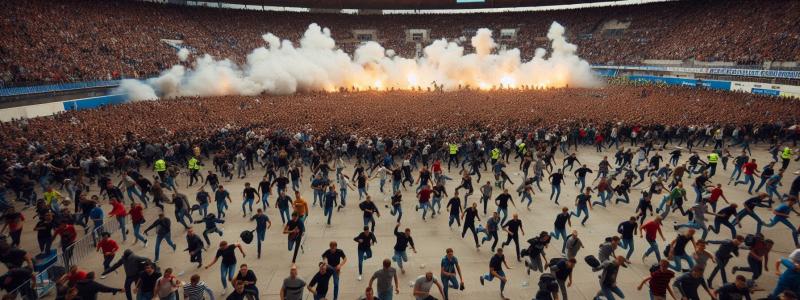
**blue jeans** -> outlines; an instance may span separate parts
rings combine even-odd
[[[342,206],[346,206],[347,188],[344,188],[340,189],[340,201]]]
[[[331,223],[331,219],[332,215],[333,207],[324,207],[323,214],[325,216],[327,216],[327,224],[330,225]]]
[[[742,181],[736,181],[735,185],[736,184],[749,184],[748,192],[751,193],[754,186],[755,182],[754,178],[752,174],[745,174],[744,176],[744,180]]]
[[[758,186],[756,188],[756,192],[759,192],[762,187],[763,187],[766,182],[768,178],[764,177],[761,177]]]
[[[224,200],[222,201],[217,202],[217,213],[218,211],[217,217],[222,218],[226,217],[225,216],[225,208],[226,210],[228,206],[227,204]]]
[[[402,206],[400,205],[396,205],[398,206],[393,206],[390,211],[390,213],[392,216],[397,215],[397,222],[400,222],[403,214]]]
[[[581,212],[583,212],[585,215],[584,219],[581,222],[582,226],[587,221],[589,217],[589,213],[588,208],[587,206],[577,206],[575,212],[573,212],[569,213],[577,218],[581,216]]]
[[[126,219],[123,215],[122,217],[118,217],[116,218],[119,224],[119,226],[123,239],[123,241],[126,241],[127,234],[126,223]]]
[[[392,185],[393,193],[395,193],[400,190],[401,182],[401,180],[399,180],[393,179]]]
[[[781,199],[781,197],[778,191],[777,190],[777,186],[775,185],[769,185],[766,187],[766,191],[768,195],[771,200],[777,198],[777,199]],[[773,198],[773,194],[774,196],[776,198]]]
[[[139,224],[133,224],[133,233],[136,240],[139,240],[146,243],[147,241],[147,240],[140,232],[141,227],[141,223]]]
[[[159,261],[160,247],[162,241],[166,241],[168,245],[172,247],[174,251],[176,248],[176,246],[171,239],[170,235],[169,234],[165,235],[157,235],[156,239],[155,254],[155,261]]]
[[[333,294],[334,300],[338,299],[339,285],[339,279],[340,275],[338,271],[334,271],[332,275],[333,283]]]
[[[452,226],[453,222],[455,222],[459,225],[457,226],[461,226],[460,219],[457,211],[455,214],[453,213],[450,214],[449,219],[448,225],[449,227]]]
[[[501,213],[502,213],[502,217],[501,220],[500,225],[504,224],[506,220],[508,215],[508,211],[507,207],[502,207],[504,208],[498,207],[497,211],[499,215]]]
[[[227,288],[227,282],[233,279],[236,269],[236,265],[234,264],[221,264],[220,269],[221,280],[223,288]]]
[[[448,291],[450,288],[457,289],[459,288],[459,283],[456,276],[454,276],[440,275],[441,283],[442,283],[444,298],[449,300]]]
[[[394,291],[390,290],[387,292],[378,292],[377,294],[379,299],[384,300],[392,300],[393,298],[393,292]]]
[[[487,273],[483,275],[483,279],[487,281],[491,281],[495,278],[494,277],[491,273]],[[501,280],[500,284],[500,288],[501,292],[503,292],[506,284],[506,282]],[[505,277],[505,275],[504,271],[500,270],[498,270],[496,271],[499,276]]]
[[[555,195],[555,203],[558,203],[558,200],[560,196],[561,190],[560,185],[552,185],[551,187],[551,191],[550,200],[553,200],[553,196]]]
[[[282,221],[282,223],[285,223],[292,218],[290,218],[289,208],[287,207],[283,207],[285,208],[279,208],[279,213],[281,217]]]
[[[366,226],[371,223],[371,231],[374,232],[376,223],[374,217],[372,216],[368,216],[370,217],[363,217],[363,222],[365,227]]]
[[[267,208],[269,204],[269,198],[270,194],[269,193],[265,193],[261,195],[262,205],[263,210],[266,211]]]
[[[670,264],[670,268],[678,272],[682,272],[682,265],[681,261],[686,260],[688,264],[688,268],[690,269],[694,266],[694,262],[690,255],[674,255],[673,258],[673,264]]]
[[[423,202],[419,204],[419,209],[423,210],[423,211],[422,217],[424,221],[426,218],[428,209],[432,209],[430,206],[430,202]]]
[[[313,202],[312,206],[316,206],[316,205],[318,198],[321,206],[324,196],[324,191],[315,189],[313,192]]]
[[[615,300],[614,294],[615,294],[621,298],[624,299],[624,294],[620,288],[616,286],[610,287],[605,286],[601,286],[601,289],[599,293],[598,291],[598,295],[603,295],[608,300]]]
[[[528,205],[526,206],[530,207],[532,204],[533,199],[531,193],[525,192],[523,192],[522,200],[523,198],[523,200],[527,199],[528,201]]]
[[[559,238],[563,240],[563,244],[561,252],[564,253],[565,251],[566,244],[567,240],[566,228],[555,228],[553,232],[550,233],[550,236],[555,239],[559,239]]]
[[[359,200],[360,201],[362,200],[365,195],[367,195],[366,189],[364,188],[358,188]]]
[[[403,270],[403,262],[407,262],[409,260],[408,259],[406,251],[402,251],[394,250],[394,254],[392,258],[393,261],[397,262],[398,265],[401,270]]]
[[[262,230],[258,230],[257,228],[256,232],[257,244],[257,252],[259,259],[261,254],[262,243],[265,239],[266,231],[266,229]]]
[[[145,292],[139,291],[137,294],[137,300],[152,300],[154,295],[153,292]]]
[[[799,242],[798,244],[798,233],[797,229],[786,217],[780,216],[773,216],[769,223],[763,225],[767,227],[772,227],[776,225],[777,223],[781,223],[785,225],[790,229],[791,233],[791,235],[794,241],[796,246],[800,244]]]
[[[621,239],[620,244],[620,248],[625,249],[627,249],[626,259],[628,259],[629,260],[632,255],[634,251],[634,241],[631,237],[631,239]]]
[[[252,198],[245,198],[242,204],[242,208],[243,214],[246,214],[247,210],[245,209],[246,205],[249,207],[251,214],[253,210],[252,208],[254,201],[254,199]]]
[[[650,253],[655,253],[656,255],[657,261],[661,261],[661,254],[659,250],[657,242],[654,240],[647,240],[647,241],[649,245],[643,256],[646,257],[650,255]]]
[[[581,186],[580,189],[582,192],[585,188],[585,184],[586,178],[584,177],[579,177],[577,178],[578,184],[579,182]]]
[[[738,213],[734,222],[732,223],[736,224],[740,223],[743,217],[748,216],[752,217],[756,222],[757,224],[757,228],[756,233],[760,233],[762,227],[763,221],[758,215],[753,212],[746,209],[741,209],[739,213]]]
[[[209,204],[208,203],[204,203],[199,205],[199,212],[203,218],[204,217],[208,214],[208,208]]]
[[[372,257],[372,253],[371,249],[366,249],[368,250],[358,250],[358,261],[359,275],[363,274],[363,261],[364,261],[371,258]],[[382,296],[381,299],[383,299]]]
[[[441,200],[443,200],[439,197],[433,197],[430,205],[430,209],[436,211],[441,211]]]

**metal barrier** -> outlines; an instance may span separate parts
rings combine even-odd
[[[96,252],[96,243],[99,241],[101,233],[106,232],[113,234],[119,230],[119,223],[115,217],[105,219],[103,224],[86,234],[62,252],[56,254],[54,262],[36,274],[34,286],[30,280],[13,290],[8,294],[16,295],[16,299],[27,300],[34,300],[46,295],[56,288],[56,283],[60,277],[68,272],[70,266],[79,264],[81,260]]]

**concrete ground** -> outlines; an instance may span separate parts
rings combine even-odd
[[[341,274],[340,299],[353,299],[362,295],[371,274],[380,268],[382,259],[391,257],[395,238],[392,233],[396,220],[389,213],[387,196],[381,193],[376,179],[370,182],[369,191],[382,213],[376,225],[377,245],[373,247],[374,256],[364,264],[365,281],[357,281],[357,253],[354,238],[362,229],[362,213],[357,207],[357,191],[348,193],[348,207],[333,215],[333,226],[326,228],[322,210],[314,206],[306,223],[305,253],[298,256],[299,274],[308,282],[316,271],[320,256],[328,247],[329,241],[337,241],[349,259]],[[438,278],[440,260],[448,247],[453,248],[463,271],[466,289],[462,291],[450,291],[451,299],[499,299],[498,280],[481,286],[478,277],[489,270],[488,261],[492,254],[488,244],[476,251],[470,234],[464,239],[460,238],[460,228],[448,228],[446,215],[423,221],[420,214],[413,210],[417,202],[412,188],[403,192],[403,227],[411,227],[418,253],[410,252],[405,275],[399,275],[401,285],[399,299],[413,298],[409,282],[426,271],[433,271]],[[257,259],[255,243],[244,245],[245,259],[237,253],[240,263],[247,263],[256,273],[262,299],[277,299],[283,279],[289,274],[292,253],[287,250],[280,219],[276,209],[270,208],[267,213],[274,224],[267,234],[264,252],[261,259]],[[632,204],[611,205],[607,208],[594,207],[586,227],[573,218],[573,229],[578,231],[586,247],[577,256],[597,255],[597,247],[606,236],[616,235],[616,225],[632,216],[641,191],[635,190],[631,193]],[[224,236],[211,235],[212,246],[204,255],[204,264],[211,261],[220,241],[239,242],[239,232],[256,226],[241,214],[241,192],[245,181],[256,185],[263,171],[249,171],[246,178],[223,183],[231,193],[234,200],[223,228]],[[219,263],[207,270],[195,268],[183,250],[186,245],[183,228],[173,222],[173,238],[180,251],[174,252],[164,244],[160,263],[161,268],[171,267],[182,273],[179,278],[187,282],[192,274],[199,274],[219,296],[221,291]],[[550,231],[560,206],[548,200],[550,184],[542,184],[544,192],[535,191],[533,209],[527,210],[513,191],[516,185],[509,186],[519,209],[511,208],[510,213],[518,213],[524,224],[525,240],[544,230]],[[621,271],[617,282],[628,299],[648,299],[647,286],[641,291],[636,289],[639,282],[648,275],[648,267],[656,261],[652,255],[643,264],[641,257],[647,242],[637,237],[635,241],[636,250],[630,267]],[[506,271],[509,279],[505,295],[512,299],[531,299],[537,290],[538,274],[526,275],[524,264],[515,261],[512,245],[506,248],[507,261],[513,269]],[[787,227],[778,226],[762,230],[766,236],[777,242],[770,256],[769,270],[758,281],[758,285],[771,291],[777,279],[773,269],[775,260],[790,253],[794,247]],[[598,276],[580,258],[574,272],[573,284],[568,290],[570,299],[591,299],[598,290]],[[732,171],[729,161],[728,171],[720,170],[711,182],[722,182],[728,200],[740,204],[747,199],[746,186],[725,186]],[[596,153],[592,147],[580,148],[578,159],[594,169],[605,154],[613,161],[613,150]],[[575,176],[568,172],[560,203],[573,209],[578,189],[572,185]],[[130,248],[138,254],[153,257],[155,234],[151,231],[148,248],[141,244],[133,245],[131,235],[121,246],[123,250]],[[33,218],[27,218],[23,246],[35,253],[36,247]],[[675,220],[680,223],[687,221],[678,214],[671,214],[665,222],[664,234],[669,242],[677,235],[671,226]],[[101,255],[97,254],[81,262],[81,268],[101,272]],[[124,278],[121,270],[98,282],[115,287],[122,287]],[[797,162],[791,162],[780,192],[786,192],[795,176],[792,172],[798,168]],[[761,145],[754,150],[760,169],[771,157]],[[195,187],[186,189],[187,177],[181,174],[179,189],[194,201]],[[559,256],[561,241],[554,241],[546,251],[548,258]],[[515,160],[507,170],[516,184],[522,179]],[[307,178],[303,178],[302,195],[311,203],[313,198]],[[742,251],[740,257],[733,259],[729,266],[746,266],[747,251]],[[744,220],[743,234],[756,231],[753,219]],[[158,209],[151,206],[146,213],[148,224],[157,217]],[[104,294],[100,299],[124,299],[124,294]],[[710,234],[708,239],[721,239],[730,237],[726,228],[720,236]],[[758,208],[759,214],[767,221],[771,214],[768,209]],[[460,182],[448,181],[447,189],[450,194]],[[349,162],[344,174],[352,174],[353,162]],[[482,183],[491,180],[489,172],[484,172]],[[469,198],[470,203],[479,200],[476,184],[476,194]],[[694,193],[687,185],[688,199],[693,199]],[[455,167],[448,175],[458,179]],[[172,217],[172,206],[168,205],[166,214]],[[800,223],[800,218],[792,216],[791,220],[796,224]],[[204,225],[198,224],[194,227],[200,233]],[[117,233],[112,237],[121,243],[121,236]],[[707,251],[713,253],[717,246],[711,245]],[[481,215],[481,224],[485,224],[486,216]],[[108,212],[111,206],[104,204],[103,209]],[[625,255],[625,250],[618,249],[617,254]],[[558,154],[556,160],[560,163],[563,154]],[[667,151],[662,151],[661,155],[668,159]],[[715,287],[720,286],[720,279],[716,278]],[[759,292],[755,296],[765,296],[766,292]],[[658,240],[662,251],[665,243]],[[701,297],[710,298],[701,290]],[[500,233],[501,242],[507,235]],[[306,299],[313,299],[306,291]],[[490,202],[490,211],[496,207]],[[437,291],[434,296],[441,299]]]

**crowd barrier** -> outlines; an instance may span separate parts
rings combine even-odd
[[[115,87],[119,85],[120,80],[106,80],[104,81],[76,82],[72,83],[63,83],[47,85],[30,86],[20,87],[12,87],[0,89],[0,97],[14,96],[32,94],[56,92],[85,89],[89,88],[110,87]]]
[[[91,255],[97,255],[96,248],[96,243],[99,241],[101,232],[107,232],[113,234],[120,230],[119,223],[114,217],[105,219],[102,225],[90,231],[75,242],[64,251],[55,250],[57,254],[52,258],[54,261],[44,263],[42,264],[47,265],[40,270],[37,269],[35,278],[24,283],[8,294],[17,296],[15,299],[26,300],[35,300],[47,295],[56,289],[56,281],[67,272],[72,265],[77,265],[85,258]],[[41,264],[37,263],[37,267]]]

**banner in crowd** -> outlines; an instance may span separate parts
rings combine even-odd
[[[791,79],[800,79],[800,71],[765,70],[757,69],[716,68],[690,67],[653,66],[593,66],[591,67],[597,71],[602,69],[609,70],[622,70],[645,71],[670,72],[704,74],[755,77]]]

